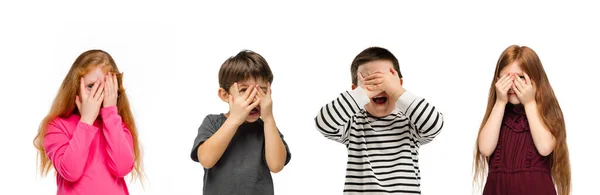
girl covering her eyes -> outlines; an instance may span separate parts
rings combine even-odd
[[[42,120],[37,134],[34,140],[34,144],[38,151],[39,166],[42,175],[46,175],[53,166],[56,172],[57,194],[64,195],[74,195],[83,194],[88,195],[101,194],[122,195],[129,194],[124,178],[127,174],[132,173],[133,178],[142,178],[141,160],[141,151],[138,140],[137,130],[125,91],[122,84],[122,77],[112,57],[106,52],[99,50],[91,50],[83,53],[76,59],[59,88],[58,93],[47,116]]]

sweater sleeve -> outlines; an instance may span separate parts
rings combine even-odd
[[[112,106],[110,107],[103,108],[99,111],[103,122],[103,134],[106,140],[107,163],[109,170],[114,177],[124,177],[134,168],[134,148],[132,134],[123,122],[121,117],[118,115],[117,106]]]
[[[43,142],[43,146],[49,159],[54,165],[55,169],[59,175],[68,181],[73,182],[77,181],[82,175],[87,162],[90,146],[98,130],[98,128],[79,121],[72,135],[69,135],[65,125],[60,122],[59,119],[55,119],[48,126]]]
[[[434,139],[440,132],[443,126],[444,121],[442,113],[440,112],[432,105],[423,98],[419,97],[415,95],[409,91],[406,91],[400,96],[396,102],[396,107],[400,109],[409,119],[412,126],[415,128],[417,137],[420,144],[424,144],[428,143]]]
[[[342,93],[334,100],[322,107],[315,118],[315,122],[317,130],[329,139],[346,144],[348,135],[354,116],[362,110],[366,104],[370,101],[367,95],[362,88],[358,87],[351,91],[347,91]]]

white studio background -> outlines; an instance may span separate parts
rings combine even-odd
[[[274,74],[273,97],[276,120],[292,152],[292,161],[279,173],[273,174],[276,194],[342,194],[346,162],[346,147],[325,138],[314,128],[314,118],[319,108],[350,87],[350,63],[356,54],[370,46],[382,46],[392,51],[399,60],[406,88],[427,99],[444,113],[446,122],[441,134],[431,143],[420,149],[423,194],[470,194],[472,190],[472,165],[474,144],[484,111],[496,61],[503,49],[512,44],[531,46],[540,56],[565,116],[572,167],[573,194],[588,194],[595,191],[595,181],[600,172],[597,167],[597,139],[600,135],[594,119],[599,106],[594,100],[598,97],[596,76],[600,61],[597,57],[600,45],[597,6],[571,1],[567,4],[510,2],[486,3],[477,2],[359,3],[341,1],[292,3],[270,2],[236,3],[230,2],[187,4],[163,4],[143,2],[125,4],[21,2],[17,5],[0,2],[0,62],[2,66],[0,106],[0,194],[55,194],[56,186],[53,173],[43,178],[36,173],[36,151],[32,144],[39,123],[47,112],[61,82],[75,58],[83,51],[96,48],[108,51],[125,74],[124,79],[144,149],[144,166],[147,179],[144,190],[139,182],[129,184],[130,194],[201,194],[203,172],[200,164],[190,161],[190,151],[198,127],[206,115],[227,112],[228,106],[217,97],[218,84],[217,73],[223,61],[243,49],[251,49],[263,55],[269,63]]]

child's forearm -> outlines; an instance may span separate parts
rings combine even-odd
[[[263,118],[264,124],[265,148],[265,156],[267,164],[271,172],[276,173],[282,170],[285,164],[287,156],[286,149],[278,131],[273,117],[269,117],[267,118]]]
[[[347,91],[340,94],[337,99],[334,100],[321,108],[315,119],[316,126],[319,131],[328,138],[339,142],[343,142],[348,124],[352,116],[359,112],[370,100],[362,88],[358,87],[352,91]]]
[[[117,177],[123,177],[133,170],[135,161],[133,138],[131,133],[123,123],[122,119],[119,115],[116,107],[113,106],[100,109],[100,114],[103,120],[103,133],[106,140],[106,151],[108,155],[107,164],[111,174]]]
[[[396,107],[400,109],[408,118],[412,125],[416,126],[416,129],[420,136],[427,140],[433,139],[441,130],[443,126],[444,121],[442,113],[438,111],[435,107],[424,99],[415,95],[408,91],[404,91],[396,100]]]
[[[496,102],[485,124],[481,130],[479,134],[478,141],[478,149],[482,155],[486,156],[490,156],[494,151],[496,147],[499,137],[500,130],[504,114],[505,106],[506,108],[506,103]]]
[[[240,124],[234,122],[228,118],[224,123],[217,131],[217,132],[199,146],[197,153],[200,164],[204,167],[208,169],[213,167],[223,154],[226,149],[232,138],[235,134]]]
[[[539,154],[543,156],[546,156],[552,153],[555,147],[556,142],[555,138],[550,131],[545,125],[541,119],[538,111],[536,102],[532,102],[532,103],[524,105],[527,118],[534,143]]]
[[[53,164],[57,172],[61,177],[70,182],[77,182],[82,176],[86,166],[91,145],[95,136],[99,130],[97,127],[87,124],[83,122],[79,122],[75,128],[76,128],[73,132],[72,137],[69,137],[61,124],[60,125],[52,123],[48,125],[48,129],[43,141],[44,148],[48,157]]]

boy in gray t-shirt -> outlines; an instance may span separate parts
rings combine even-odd
[[[229,104],[229,112],[225,114],[210,115],[206,116],[198,130],[191,153],[192,160],[200,163],[204,168],[204,177],[203,194],[207,195],[218,194],[256,194],[265,195],[274,194],[272,178],[270,172],[277,173],[291,160],[291,154],[282,134],[277,129],[272,112],[272,105],[270,85],[273,79],[272,73],[265,59],[255,52],[244,50],[224,62],[219,71],[219,97]]]

